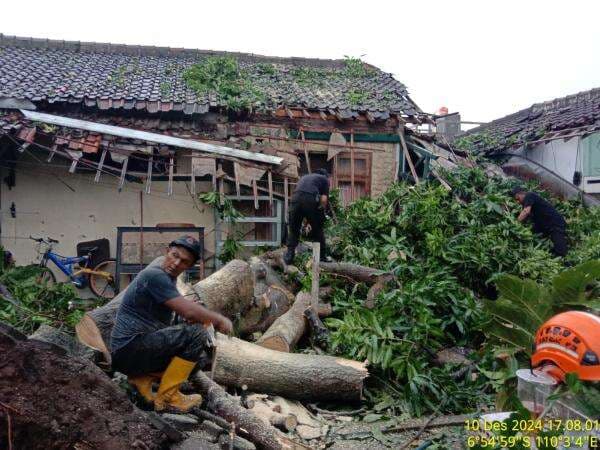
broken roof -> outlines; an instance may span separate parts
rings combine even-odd
[[[191,66],[212,56],[229,56],[235,58],[252,83],[265,96],[260,107],[270,111],[280,108],[297,108],[340,113],[343,118],[355,117],[359,113],[368,113],[374,118],[387,119],[392,113],[415,118],[422,112],[408,95],[406,87],[391,75],[357,60],[325,60],[302,58],[280,58],[247,54],[171,48],[60,41],[0,35],[0,96],[37,102],[56,102],[78,103],[101,109],[144,110],[150,112],[180,111],[186,114],[205,113],[211,108],[221,108],[227,106],[215,92],[198,93],[190,88],[183,79],[183,72]]]
[[[571,134],[600,130],[600,87],[591,90],[533,105],[525,109],[470,130],[456,138],[455,142],[459,147],[461,142],[467,142],[487,153],[495,153],[512,146],[518,146],[528,142],[544,139],[549,139],[567,136]]]

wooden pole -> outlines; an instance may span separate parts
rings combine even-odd
[[[174,162],[174,158],[175,157],[171,156],[169,162],[168,186],[168,190],[167,194],[172,197],[173,191],[173,182]]]
[[[288,209],[289,205],[288,200],[289,193],[288,178],[284,176],[284,223],[288,224]]]
[[[272,208],[273,202],[273,186],[272,173],[270,169],[268,172],[268,181],[269,199],[269,203]]]
[[[94,181],[99,182],[102,171],[102,170],[108,149],[106,148],[105,148],[102,153],[100,160],[98,164],[96,173]],[[51,157],[48,161],[49,163],[50,161]]]
[[[316,312],[318,311],[317,307],[318,303],[319,291],[319,281],[320,273],[319,269],[320,257],[320,242],[313,242],[312,245],[313,250],[312,259],[312,274],[311,297],[311,308]]]
[[[143,268],[144,252],[144,239],[143,228],[144,224],[143,223],[144,219],[143,212],[143,193],[140,189],[139,195],[140,201],[140,270],[144,269]]]
[[[351,194],[350,198],[352,203],[355,199],[355,170],[354,147],[354,133],[352,129],[351,132],[350,139],[351,161]]]
[[[153,163],[153,156],[150,156],[149,160],[148,161],[147,173],[146,186],[145,190],[146,194],[150,194],[151,190],[152,175]]]
[[[195,196],[196,192],[195,173],[194,169],[194,158],[191,158],[191,186],[190,191],[191,189],[192,196]]]
[[[400,138],[405,158],[409,165],[410,170],[416,184],[419,184],[419,178],[416,172],[413,162],[406,144],[405,138],[404,127],[403,125],[399,125],[398,130],[398,134]]]
[[[302,129],[300,131],[302,140],[304,153],[308,172],[309,174],[312,173],[309,154],[306,144],[304,132]]]

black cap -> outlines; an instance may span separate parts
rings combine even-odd
[[[324,176],[329,177],[329,175],[328,171],[324,168],[320,168],[314,171],[315,174],[319,174]]]
[[[521,186],[516,186],[511,189],[511,194],[513,197],[515,196],[519,193],[524,192],[526,192],[526,189]]]
[[[201,249],[201,245],[198,239],[188,235],[184,235],[172,241],[169,245],[169,247],[174,246],[179,246],[184,248],[190,251],[193,255],[195,259],[195,263],[200,257]]]

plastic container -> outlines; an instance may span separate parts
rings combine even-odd
[[[544,410],[546,406],[548,396],[555,390],[558,384],[557,380],[545,373],[537,370],[519,369],[516,373],[518,381],[517,392],[518,390],[518,396],[524,407],[530,411],[534,417],[538,417]]]

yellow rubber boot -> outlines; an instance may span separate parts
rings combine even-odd
[[[138,392],[144,400],[151,404],[154,403],[155,395],[152,390],[152,386],[154,382],[160,380],[163,373],[153,373],[145,374],[137,376],[128,376],[128,383],[136,388]]]
[[[185,395],[180,392],[179,388],[184,381],[186,381],[197,363],[185,360],[178,357],[174,357],[164,373],[156,396],[154,400],[154,406],[156,411],[161,411],[168,408],[181,412],[187,412],[193,407],[202,403],[202,398],[200,394]]]

